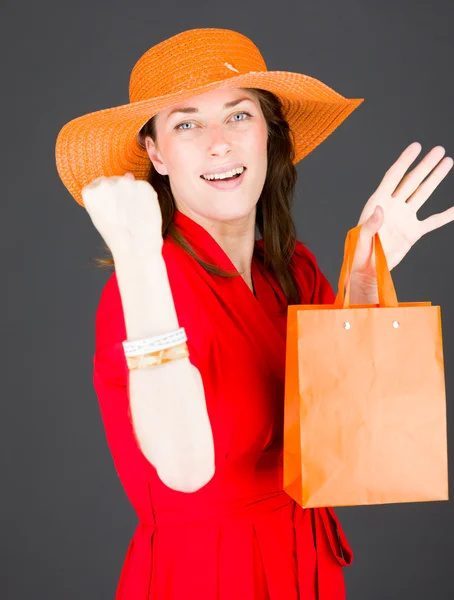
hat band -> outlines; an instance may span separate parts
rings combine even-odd
[[[130,90],[130,102],[137,102],[194,89],[253,72],[266,71],[266,66],[262,60],[249,60],[247,65],[226,57],[212,59],[205,64],[202,60],[196,67],[191,66],[186,69],[180,66],[172,72],[159,76],[144,64],[141,68],[134,71],[131,77]]]

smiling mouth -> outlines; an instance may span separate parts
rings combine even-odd
[[[211,182],[226,181],[231,181],[235,179],[237,179],[243,175],[246,170],[246,167],[243,167],[243,169],[242,173],[237,173],[234,175],[230,177],[221,178],[207,179],[202,175],[199,177],[205,181]]]

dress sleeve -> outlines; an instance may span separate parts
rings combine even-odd
[[[95,352],[93,358],[93,383],[98,400],[106,437],[118,475],[122,481],[125,489],[135,489],[135,481],[143,481],[143,473],[137,473],[138,465],[143,464],[141,460],[131,460],[140,453],[133,431],[129,408],[129,381],[127,365],[122,346],[122,342],[126,337],[121,300],[115,274],[112,274],[102,291],[96,314],[95,327]]]
[[[297,241],[294,258],[294,263],[296,267],[296,273],[302,294],[301,304],[333,304],[335,300],[336,296],[330,283],[319,267],[316,259],[312,252],[301,242]]]
[[[126,332],[121,299],[115,273],[113,273],[103,288],[97,310],[95,322],[95,352],[93,359],[95,376],[116,387],[123,388],[127,385],[127,379],[128,369],[123,350],[122,342],[126,339]]]

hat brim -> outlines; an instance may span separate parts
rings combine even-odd
[[[56,163],[58,172],[65,186],[77,202],[83,207],[82,188],[100,176],[122,175],[128,171],[133,173],[137,179],[146,179],[150,168],[150,161],[146,151],[139,143],[137,137],[140,130],[149,119],[165,108],[194,96],[222,87],[260,88],[274,93],[282,102],[284,115],[292,131],[295,149],[295,164],[305,157],[331,134],[364,100],[363,98],[350,99],[344,97],[319,80],[303,74],[284,71],[263,71],[244,74],[189,90],[89,113],[70,121],[59,132],[56,143]]]

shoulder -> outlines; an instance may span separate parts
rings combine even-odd
[[[302,241],[296,239],[296,244],[289,265],[296,280],[300,291],[301,304],[332,304],[335,299],[335,295],[329,282],[319,267],[316,257]],[[264,241],[261,239],[256,241],[256,245],[262,255],[264,252]]]
[[[294,252],[292,258],[293,261],[298,268],[316,272],[318,268],[318,264],[315,256],[302,241],[297,240]]]
[[[314,254],[308,248],[305,244],[297,240],[294,252],[292,256],[292,261],[294,272],[301,290],[302,304],[330,304],[334,302],[335,295],[329,282],[320,268],[317,260]]]
[[[291,258],[291,264],[299,270],[316,272],[318,268],[317,260],[312,252],[307,247],[304,243],[299,240],[296,240],[295,248]],[[260,239],[256,241],[256,246],[261,254],[264,254],[264,239]]]

